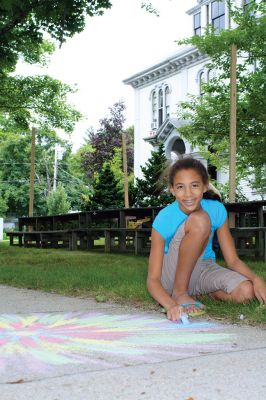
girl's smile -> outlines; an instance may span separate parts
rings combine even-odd
[[[201,177],[196,170],[192,169],[184,169],[178,172],[177,172],[174,178],[173,185],[170,190],[175,197],[178,203],[180,208],[184,213],[189,214],[201,208],[200,203],[204,192],[207,191],[207,185],[204,184]]]

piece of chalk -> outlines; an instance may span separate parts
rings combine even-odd
[[[183,324],[186,325],[190,323],[189,319],[187,314],[183,313],[181,316],[181,318],[180,318]]]

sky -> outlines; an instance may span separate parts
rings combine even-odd
[[[103,16],[87,18],[86,27],[83,32],[66,41],[51,57],[48,67],[42,68],[22,65],[18,67],[17,73],[34,73],[45,74],[77,87],[77,92],[69,97],[69,101],[84,115],[84,119],[78,123],[71,137],[74,152],[82,145],[85,132],[89,127],[98,128],[100,119],[108,115],[108,108],[121,99],[125,101],[127,107],[125,128],[134,124],[134,91],[132,87],[124,84],[123,80],[155,64],[170,55],[178,51],[176,40],[191,36],[192,32],[192,17],[187,15],[186,11],[197,4],[197,0],[151,0],[152,4],[159,10],[161,16],[157,17],[141,8],[142,0],[112,0],[113,5],[111,9],[106,11]]]

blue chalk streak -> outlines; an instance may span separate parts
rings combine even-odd
[[[181,317],[181,320],[184,325],[186,325],[190,324],[190,322],[187,314],[183,313]]]

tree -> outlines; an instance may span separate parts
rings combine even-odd
[[[2,193],[0,191],[0,216],[1,218],[5,217],[7,209],[8,209],[7,201],[6,200]]]
[[[18,0],[0,0],[0,7],[0,113],[13,124],[22,129],[28,129],[30,125],[38,122],[38,126],[47,125],[54,128],[62,128],[68,132],[72,131],[76,122],[82,116],[73,107],[67,104],[66,99],[68,94],[74,91],[71,87],[47,76],[21,77],[13,74],[19,59],[31,64],[38,63],[44,65],[47,61],[47,55],[51,54],[55,47],[54,42],[62,43],[68,38],[84,29],[86,16],[101,15],[105,9],[110,8],[111,4],[109,0],[26,0],[22,2]]]
[[[111,2],[107,0],[25,0],[22,2],[19,0],[1,0],[0,5],[0,70],[9,71],[13,70],[19,58],[23,58],[26,62],[35,63],[39,61],[47,47],[47,36],[56,41],[63,43],[66,39],[83,30],[85,26],[86,16],[101,15],[104,10],[111,7]]]
[[[65,152],[61,161],[58,161],[58,170],[57,181],[63,184],[68,197],[68,201],[70,202],[71,206],[71,210],[79,211],[83,208],[84,198],[90,198],[93,192],[91,184],[89,183],[85,173],[82,167],[81,156],[82,149],[89,147],[85,145],[80,148],[75,154],[71,153],[71,147],[67,148]]]
[[[111,8],[112,4],[110,0],[22,0],[0,0],[0,71],[13,71],[19,59],[23,59],[27,62],[32,63],[37,63],[43,59],[43,55],[48,51],[52,51],[53,46],[47,39],[47,37],[61,44],[67,39],[84,30],[87,16],[93,16],[102,15],[106,9]],[[142,7],[151,13],[157,13],[150,1],[142,1]]]
[[[46,200],[47,202],[48,215],[52,215],[67,214],[70,209],[71,204],[68,200],[67,194],[62,184],[59,184],[56,190],[50,192]]]
[[[91,147],[91,151],[85,151],[82,155],[84,168],[87,174],[88,178],[93,179],[102,168],[106,161],[111,161],[117,148],[121,148],[122,144],[122,131],[125,120],[124,114],[125,106],[124,101],[119,101],[109,108],[110,116],[106,117],[100,121],[100,127],[95,133],[93,129],[88,131],[88,143]],[[133,170],[133,129],[128,127],[127,134],[127,145],[128,167],[129,172]]]
[[[222,31],[218,34],[209,27],[203,36],[195,36],[185,41],[185,43],[197,46],[201,52],[208,55],[211,60],[207,68],[217,71],[216,76],[203,86],[204,96],[190,96],[189,101],[181,103],[178,112],[178,117],[189,121],[187,125],[180,128],[180,133],[194,145],[200,146],[206,157],[218,168],[227,168],[229,161],[229,111],[230,97],[229,90],[230,44],[236,44],[241,60],[237,67],[237,159],[237,168],[238,182],[242,178],[248,178],[253,186],[261,190],[263,182],[265,182],[265,156],[261,150],[266,147],[266,128],[265,124],[266,116],[265,80],[266,66],[265,57],[266,5],[264,1],[256,2],[251,2],[244,13],[240,8],[230,8],[231,18],[237,24],[236,28]]]
[[[146,166],[140,167],[143,174],[143,178],[136,178],[135,187],[133,190],[133,195],[135,199],[135,206],[145,207],[150,206],[155,206],[166,205],[172,202],[173,198],[171,194],[167,191],[167,186],[166,175],[167,165],[168,161],[165,155],[164,146],[162,142],[156,151],[152,151],[151,156],[145,165]]]
[[[105,163],[99,174],[99,178],[94,187],[94,193],[91,200],[90,204],[87,205],[87,208],[94,209],[122,208],[123,206],[123,193],[118,190],[118,182],[115,177],[112,171],[109,163]]]
[[[81,117],[80,113],[67,103],[67,95],[75,91],[70,86],[48,76],[40,76],[28,77],[5,75],[0,75],[0,86],[1,90],[0,103],[0,113],[3,117],[0,121],[0,128],[4,129],[8,126],[22,131],[29,129],[30,125],[36,125],[40,128],[50,129],[59,128],[63,129],[67,132],[73,131],[75,124]]]
[[[0,190],[8,205],[7,215],[19,216],[28,215],[29,199],[29,185],[30,165],[31,143],[31,133],[27,131],[23,133],[9,131],[5,132],[0,130]],[[59,144],[63,147],[63,143],[57,136],[54,131],[37,131],[36,140],[35,188],[34,189],[34,214],[39,215],[46,214],[47,209],[46,204],[46,196],[51,191],[53,178],[54,152],[55,145]]]

